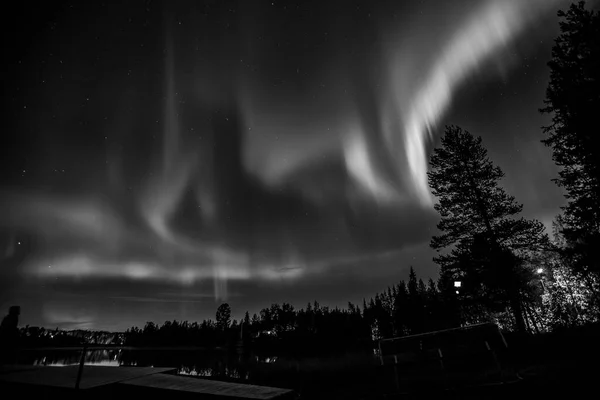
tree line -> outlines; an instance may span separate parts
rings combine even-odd
[[[125,345],[138,346],[186,345],[212,348],[220,346],[229,347],[238,345],[249,346],[256,350],[288,352],[292,350],[304,354],[313,351],[318,353],[372,348],[376,341],[382,338],[407,335],[454,327],[460,320],[457,298],[454,292],[448,297],[438,289],[440,282],[434,282],[431,278],[426,285],[422,279],[417,279],[415,271],[411,266],[408,282],[401,281],[396,285],[376,294],[368,300],[364,299],[361,305],[349,302],[346,308],[322,306],[316,301],[307,304],[304,308],[298,309],[287,303],[270,305],[251,316],[247,311],[241,320],[231,320],[231,307],[226,303],[220,305],[213,319],[204,320],[200,323],[183,321],[167,321],[160,326],[150,321],[142,329],[134,327],[125,332]]]

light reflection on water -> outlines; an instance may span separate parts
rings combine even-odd
[[[171,350],[147,350],[95,349],[86,351],[84,365],[107,366],[115,367],[124,366],[133,366],[148,367],[153,366],[177,368],[177,374],[204,377],[227,378],[248,382],[259,365],[272,364],[279,358],[275,356],[253,356],[230,355],[220,352],[215,352]],[[24,364],[59,367],[64,366],[79,365],[81,358],[81,350],[60,349],[62,350],[29,350],[20,352],[19,363]]]
[[[79,365],[81,358],[81,350],[73,350],[65,349],[63,350],[41,350],[22,351],[19,356],[19,363],[43,366],[62,366]],[[120,350],[87,350],[85,356],[84,365],[113,366],[117,367],[121,365],[119,356],[121,352]]]
[[[49,363],[42,360],[35,361],[32,365],[50,366],[55,367],[60,367],[74,365],[79,365],[79,362],[73,363],[66,362],[60,361],[53,361]],[[120,366],[119,362],[114,360],[100,360],[102,361],[84,362],[84,365],[105,366],[117,367]]]

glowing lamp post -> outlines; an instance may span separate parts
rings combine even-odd
[[[457,303],[461,302],[458,296],[459,294],[460,296],[460,290],[459,290],[462,286],[462,282],[458,280],[457,279],[454,283],[455,292],[457,296]],[[458,321],[460,322],[460,327],[464,326],[462,307],[460,304],[457,304]]]
[[[540,277],[540,282],[542,287],[542,291],[545,292],[545,285],[543,279],[543,277]],[[538,268],[536,271],[538,275],[542,275],[544,271],[543,268]]]
[[[461,281],[454,281],[454,286],[456,289],[456,294],[459,294],[459,290],[461,287],[461,283],[462,285]]]

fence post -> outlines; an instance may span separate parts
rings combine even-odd
[[[85,358],[87,349],[87,345],[85,343],[83,346],[82,354],[80,360],[78,371],[77,380],[76,379],[75,389],[79,389],[81,379],[84,365]]]
[[[394,371],[395,381],[398,393],[402,392],[401,391],[400,376],[400,372],[398,366],[398,360],[397,355],[394,355]]]
[[[445,365],[444,364],[444,356],[442,350],[438,347],[437,349],[439,357],[440,365],[441,367],[443,384],[445,389],[449,389],[449,380]]]

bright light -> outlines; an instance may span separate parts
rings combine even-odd
[[[543,272],[543,268],[538,268],[537,271],[538,274],[542,274]]]
[[[458,294],[459,294],[459,291],[457,289],[455,293]]]
[[[454,283],[454,287],[456,288],[460,288],[461,286],[461,281],[455,281]]]

